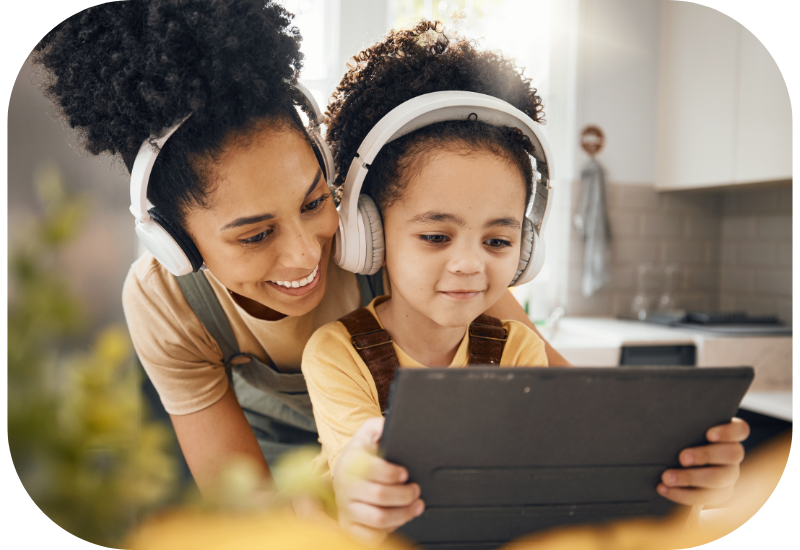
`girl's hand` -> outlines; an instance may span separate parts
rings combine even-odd
[[[344,531],[357,540],[371,546],[378,546],[387,535],[423,512],[424,504],[420,497],[420,489],[417,483],[406,483],[408,476],[406,469],[377,457],[377,452],[384,422],[384,418],[373,418],[366,421],[353,437],[338,459],[333,474],[333,481],[339,517],[339,524]]]
[[[679,460],[684,469],[668,469],[663,473],[657,489],[662,496],[680,504],[698,506],[723,503],[732,497],[735,483],[739,476],[739,467],[744,457],[744,449],[740,442],[748,437],[750,429],[746,422],[738,418],[733,418],[731,422],[713,427],[706,432],[706,437],[711,444],[685,449],[679,454]]]

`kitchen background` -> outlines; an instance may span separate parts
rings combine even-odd
[[[306,65],[302,77],[324,105],[348,58],[391,26],[406,25],[423,16],[434,18],[516,58],[544,98],[548,134],[557,163],[553,206],[545,236],[548,247],[547,265],[538,279],[517,293],[535,319],[545,319],[560,305],[568,316],[628,316],[639,284],[638,266],[648,262],[654,269],[645,283],[653,303],[663,288],[663,267],[676,266],[673,297],[676,307],[706,311],[746,310],[749,314],[770,314],[792,323],[791,246],[791,115],[788,94],[777,66],[761,44],[741,25],[708,7],[666,0],[467,0],[435,2],[420,0],[286,0],[305,38]],[[41,208],[33,181],[43,170],[58,169],[68,189],[89,195],[92,211],[77,239],[62,252],[59,266],[83,299],[93,323],[123,322],[119,294],[128,266],[140,254],[128,212],[127,176],[121,162],[80,152],[77,133],[65,128],[35,84],[41,77],[27,62],[16,81],[9,108],[9,233],[11,244]],[[580,130],[590,123],[603,129],[606,145],[597,158],[605,170],[611,235],[611,276],[607,285],[588,298],[581,293],[583,243],[571,220],[578,201],[580,170],[589,157],[579,148]]]

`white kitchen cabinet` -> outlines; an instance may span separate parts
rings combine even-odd
[[[790,179],[792,175],[792,119],[789,95],[779,68],[767,50],[754,35],[740,26],[740,68],[738,81],[737,130],[735,182],[742,183]]]
[[[791,179],[791,110],[788,92],[781,74],[772,57],[757,38],[735,21],[713,9],[687,2],[664,1],[662,17],[662,41],[660,58],[656,188],[662,190],[705,188]]]

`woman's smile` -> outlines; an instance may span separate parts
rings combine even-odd
[[[265,284],[282,292],[291,296],[301,296],[310,293],[318,286],[320,279],[319,263],[311,273],[306,277],[290,281],[267,281]]]

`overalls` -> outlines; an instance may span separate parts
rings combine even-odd
[[[301,372],[285,373],[278,370],[272,362],[267,365],[252,355],[241,352],[226,315],[204,273],[200,271],[175,278],[187,301],[208,332],[217,342],[222,352],[227,375],[236,397],[257,439],[267,463],[272,467],[279,456],[289,450],[305,444],[317,444],[318,436],[305,379]],[[369,304],[375,296],[383,295],[382,270],[371,276],[356,275],[360,289],[362,306]]]

